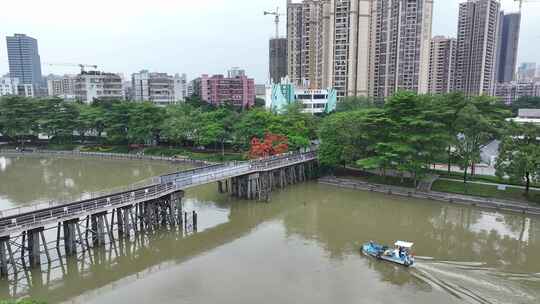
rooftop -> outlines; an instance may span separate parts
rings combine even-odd
[[[540,109],[519,109],[518,116],[520,118],[535,118],[540,119]]]

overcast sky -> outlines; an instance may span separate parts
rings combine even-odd
[[[268,38],[273,35],[274,28],[272,16],[263,16],[263,11],[279,6],[284,13],[287,0],[80,0],[20,0],[16,1],[3,1],[0,10],[0,76],[8,72],[5,36],[15,33],[24,33],[38,39],[44,75],[51,73],[59,74],[79,72],[77,67],[51,66],[47,63],[74,63],[97,64],[101,70],[124,73],[127,78],[133,72],[143,69],[172,73],[187,73],[190,79],[204,73],[225,73],[228,68],[234,66],[245,68],[250,76],[255,77],[257,83],[266,82],[268,72]],[[522,23],[521,42],[518,61],[540,62],[540,3],[525,5]],[[462,0],[435,0],[433,35],[455,35],[457,24],[458,4]],[[502,0],[504,9],[514,9],[513,0]],[[285,17],[283,17],[282,35],[285,31]]]

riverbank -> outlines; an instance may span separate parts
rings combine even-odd
[[[465,184],[460,180],[440,178],[433,184],[431,191],[477,196],[479,197],[492,198],[514,201],[525,201],[532,204],[538,204],[540,207],[540,191],[536,188],[530,188],[528,196],[525,196],[525,187],[505,184],[499,184],[471,181]]]
[[[504,200],[457,194],[437,192],[433,191],[425,192],[417,191],[416,189],[403,187],[386,185],[370,183],[357,180],[333,177],[333,176],[319,178],[318,183],[343,188],[382,193],[392,195],[415,198],[433,200],[463,205],[474,206],[484,208],[499,210],[530,214],[540,215],[540,207],[532,206],[526,203],[516,201]]]
[[[71,151],[63,151],[31,149],[20,151],[8,149],[0,149],[0,155],[13,156],[30,156],[34,155],[41,156],[59,156],[82,157],[86,157],[116,160],[132,160],[155,161],[162,161],[193,166],[204,166],[213,165],[217,163],[202,160],[199,160],[187,158],[161,156],[157,156],[138,154],[114,153],[91,152]]]

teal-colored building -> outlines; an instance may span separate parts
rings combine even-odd
[[[293,84],[287,83],[282,84],[274,84],[267,87],[266,100],[266,107],[279,113],[288,105],[297,102],[302,104],[304,108],[304,112],[314,114],[330,113],[336,109],[337,99],[337,92],[333,89],[306,89],[296,88]]]

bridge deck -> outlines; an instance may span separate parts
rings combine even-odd
[[[137,184],[114,193],[93,196],[89,199],[72,202],[48,203],[10,209],[0,211],[0,237],[7,236],[36,228],[55,224],[60,222],[106,211],[160,198],[175,192],[202,185],[240,176],[278,169],[311,161],[316,159],[316,152],[304,152],[306,153],[289,154],[263,159],[246,162],[238,162],[211,166],[174,173],[153,178],[142,184]]]

